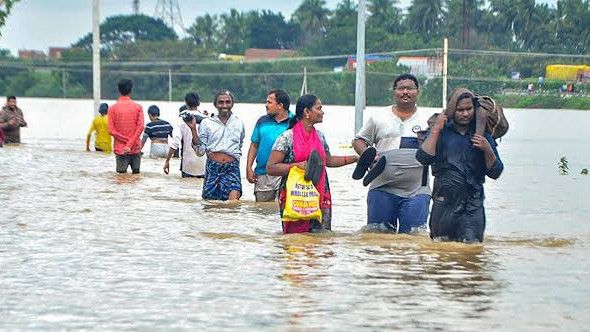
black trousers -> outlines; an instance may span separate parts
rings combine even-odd
[[[433,197],[433,204],[429,221],[430,233],[431,238],[469,243],[476,242],[482,242],[486,223],[485,211],[482,199],[469,198],[460,202],[456,202],[442,201]]]

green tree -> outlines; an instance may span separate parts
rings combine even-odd
[[[443,0],[414,0],[408,9],[408,14],[406,18],[408,25],[412,30],[421,34],[426,39],[437,37],[440,33],[442,24],[442,20],[444,15]]]
[[[480,0],[446,0],[446,10],[443,16],[443,20],[442,33],[447,37],[460,41],[460,48],[471,48],[475,45],[480,44],[478,30],[480,19],[480,18],[484,16],[482,9],[483,2]],[[483,29],[487,28],[485,25]]]
[[[303,1],[293,14],[293,20],[300,25],[304,34],[303,43],[307,44],[319,38],[324,36],[327,32],[328,23],[331,12],[327,9],[325,0],[303,0]]]
[[[369,13],[368,25],[372,27],[377,27],[383,29],[389,33],[400,33],[404,30],[401,24],[402,19],[401,10],[398,8],[399,2],[398,0],[369,0],[367,4],[367,9]]]
[[[298,25],[294,23],[287,23],[281,13],[276,14],[268,10],[263,10],[261,13],[255,12],[249,16],[248,24],[249,40],[248,47],[280,49],[294,48],[297,44],[300,33],[300,29]]]
[[[217,16],[213,15],[206,14],[205,16],[201,16],[196,18],[195,22],[189,28],[187,32],[193,39],[197,45],[201,45],[207,48],[216,48],[217,41],[215,37],[218,33],[218,20]]]
[[[308,44],[306,48],[306,54],[312,55],[353,54],[356,49],[356,30],[358,14],[356,6],[353,0],[342,0],[337,6],[333,14],[328,22],[327,31],[324,38],[313,41]],[[344,65],[343,60],[338,60],[339,62],[330,61],[330,65]]]
[[[235,9],[232,8],[228,14],[222,14],[220,18],[221,20],[221,26],[218,32],[217,40],[221,46],[221,50],[227,53],[234,54],[242,54],[247,47],[246,45],[246,41],[248,37],[247,32],[248,28],[247,15],[239,12]]]
[[[559,1],[557,4],[556,14],[554,18],[553,26],[555,33],[555,38],[563,47],[562,51],[580,54],[587,54],[590,50],[590,0],[571,0],[569,1]]]
[[[101,38],[101,47],[108,52],[118,45],[140,41],[151,41],[174,40],[179,39],[173,29],[167,26],[162,20],[153,18],[145,15],[121,15],[108,17],[100,26]],[[92,33],[89,33],[71,46],[82,48],[90,51],[92,47]]]
[[[6,18],[10,13],[12,8],[16,2],[20,1],[18,0],[1,0],[0,3],[0,36],[2,36],[2,27],[4,26]]]

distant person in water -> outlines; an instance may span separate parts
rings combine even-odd
[[[486,176],[496,180],[501,174],[504,167],[496,149],[496,143],[490,134],[486,132],[482,135],[478,135],[475,131],[475,95],[467,89],[459,88],[454,91],[448,103],[447,111],[437,116],[433,127],[429,130],[427,138],[416,153],[417,160],[425,165],[432,165],[432,172],[434,176],[434,182],[432,198],[433,202],[429,224],[431,238],[469,243],[483,241],[486,219],[484,207],[484,190],[483,185]],[[449,120],[445,114],[454,114]]]
[[[160,119],[160,109],[155,105],[153,105],[148,108],[148,115],[150,122],[146,125],[142,139],[142,150],[148,138],[151,140],[149,158],[164,158],[167,156],[168,148],[168,138],[172,133],[172,127],[169,122]]]
[[[108,115],[109,130],[114,139],[114,151],[116,155],[116,171],[119,173],[126,173],[128,168],[131,167],[132,173],[137,175],[140,171],[141,156],[140,158],[141,146],[140,136],[144,128],[144,116],[142,107],[131,99],[133,83],[130,79],[121,79],[118,83],[118,88],[120,95],[116,103],[109,108]]]
[[[20,132],[20,128],[27,126],[22,110],[17,106],[17,101],[15,96],[8,96],[6,104],[3,107],[0,112],[0,128],[3,132],[3,143],[21,143]]]
[[[185,104],[179,108],[179,118],[176,125],[173,126],[172,136],[168,141],[169,148],[164,165],[163,170],[165,174],[169,174],[170,168],[170,159],[174,156],[178,156],[178,151],[180,151],[180,170],[182,178],[203,178],[205,173],[205,161],[206,157],[198,156],[192,146],[192,142],[193,138],[191,129],[186,122],[192,121],[193,116],[202,117],[210,116],[208,112],[200,110],[200,96],[195,92],[190,92],[185,95]]]
[[[86,151],[90,151],[90,143],[93,133],[96,133],[95,142],[95,151],[98,151],[108,153],[112,152],[112,138],[109,132],[108,123],[108,104],[104,103],[101,103],[98,110],[99,114],[93,120],[87,134],[86,141]]]
[[[188,125],[191,129],[193,140],[193,147],[198,156],[207,155],[205,175],[203,183],[202,198],[209,200],[239,200],[242,194],[242,188],[239,164],[242,153],[242,147],[245,134],[244,124],[233,112],[234,98],[229,90],[221,90],[214,97],[213,103],[217,110],[217,116],[203,118],[197,129],[197,119],[193,117]]]

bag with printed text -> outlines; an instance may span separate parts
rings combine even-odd
[[[291,167],[286,184],[286,198],[285,207],[282,216],[282,220],[287,222],[291,221],[306,220],[310,220],[315,219],[321,221],[322,219],[322,213],[320,207],[320,194],[311,181],[306,181],[304,178],[305,171],[298,167]]]

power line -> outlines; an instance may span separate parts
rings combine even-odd
[[[154,16],[161,19],[169,26],[174,29],[178,29],[184,33],[186,30],[183,22],[181,10],[179,5],[178,0],[158,0],[156,5],[155,12]]]

